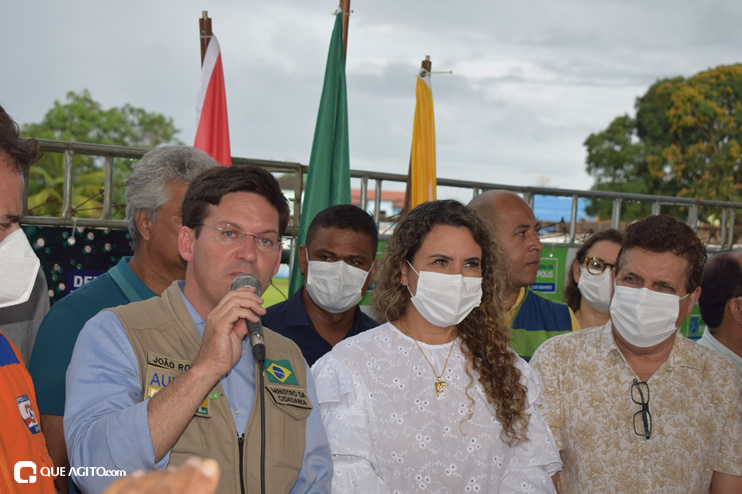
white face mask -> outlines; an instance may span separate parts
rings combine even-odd
[[[679,315],[679,301],[688,296],[688,294],[681,298],[676,295],[653,291],[647,288],[635,288],[616,285],[610,308],[610,312],[613,325],[621,336],[630,344],[642,348],[647,348],[658,344],[672,335],[677,329],[676,322]]]
[[[0,284],[0,308],[16,305],[27,301],[32,293],[40,263],[33,250],[23,230],[19,228],[4,239],[0,244],[0,276],[2,280]]]
[[[479,306],[482,298],[481,277],[466,277],[462,275],[452,275],[426,271],[416,272],[408,260],[409,267],[419,275],[416,294],[412,294],[408,284],[407,288],[412,296],[411,301],[420,314],[431,324],[441,327],[446,327],[460,323],[475,307]]]
[[[308,268],[306,286],[309,295],[316,305],[325,310],[332,313],[339,313],[347,311],[358,303],[362,297],[362,289],[370,270],[368,272],[358,268],[353,267],[342,261],[333,262],[309,261],[307,253]]]
[[[600,275],[593,275],[583,266],[580,267],[581,274],[577,286],[582,296],[593,308],[599,312],[606,312],[609,310],[613,286],[611,272],[611,268],[606,268]]]

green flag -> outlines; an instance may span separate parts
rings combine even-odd
[[[347,97],[346,88],[345,61],[342,39],[342,14],[337,13],[329,50],[324,82],[308,169],[308,176],[302,206],[297,245],[304,245],[309,225],[317,213],[333,205],[351,204]],[[304,283],[304,278],[300,271],[297,259],[299,249],[296,249],[289,290],[290,294],[294,294]]]

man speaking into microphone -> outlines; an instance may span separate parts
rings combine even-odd
[[[179,253],[187,263],[184,281],[174,283],[159,297],[103,311],[88,322],[78,338],[67,375],[67,401],[64,420],[65,437],[72,467],[93,466],[132,471],[180,464],[193,455],[215,458],[222,469],[219,492],[260,492],[262,479],[267,493],[330,492],[332,469],[329,447],[318,409],[314,383],[300,351],[293,342],[265,328],[263,338],[265,348],[263,401],[265,412],[264,478],[261,472],[261,409],[256,376],[260,375],[248,335],[248,322],[255,329],[265,311],[257,286],[267,286],[280,264],[281,236],[286,230],[289,214],[288,204],[276,180],[266,171],[251,166],[207,170],[190,184],[182,204],[182,227],[178,239]],[[115,479],[108,477],[82,477],[74,479],[84,491],[99,492]],[[256,281],[241,287],[246,274]]]

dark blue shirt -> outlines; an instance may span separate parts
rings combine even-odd
[[[332,349],[332,345],[323,338],[316,330],[304,306],[302,299],[303,287],[285,301],[267,308],[267,313],[261,318],[264,326],[294,341],[300,348],[308,364],[312,367],[313,363]],[[363,312],[360,308],[356,307],[353,323],[345,338],[349,338],[379,325],[374,320]]]

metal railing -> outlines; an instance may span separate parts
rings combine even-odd
[[[115,158],[139,159],[148,149],[38,139],[44,153],[62,153],[64,157],[64,183],[61,215],[54,217],[28,215],[24,217],[24,222],[31,225],[118,228],[127,229],[127,221],[112,219],[112,202],[114,163]],[[709,246],[709,250],[726,250],[733,246],[737,211],[742,209],[742,203],[702,200],[678,197],[539,187],[523,187],[483,182],[437,178],[438,186],[459,188],[471,191],[471,198],[490,189],[505,189],[521,194],[533,208],[535,196],[571,197],[571,213],[568,225],[568,231],[560,244],[574,245],[578,243],[578,201],[583,200],[612,200],[611,227],[619,229],[622,205],[629,201],[651,204],[652,214],[659,214],[663,207],[679,206],[688,208],[687,222],[696,232],[699,224],[699,207],[717,208],[721,213],[719,224],[719,243]],[[77,154],[103,158],[104,179],[103,188],[103,207],[99,218],[80,218],[73,216],[72,194],[74,158]],[[241,158],[233,158],[233,165],[252,165],[262,167],[271,172],[293,175],[290,188],[293,192],[293,213],[288,234],[295,237],[298,229],[303,188],[303,174],[307,172],[307,166],[299,163]],[[360,180],[361,198],[360,208],[368,209],[369,182],[373,181],[373,216],[378,225],[381,220],[381,200],[384,183],[406,183],[407,175],[358,170],[351,170],[351,178]],[[24,197],[24,208],[27,208],[28,188],[27,184]],[[285,190],[287,180],[281,179]]]

